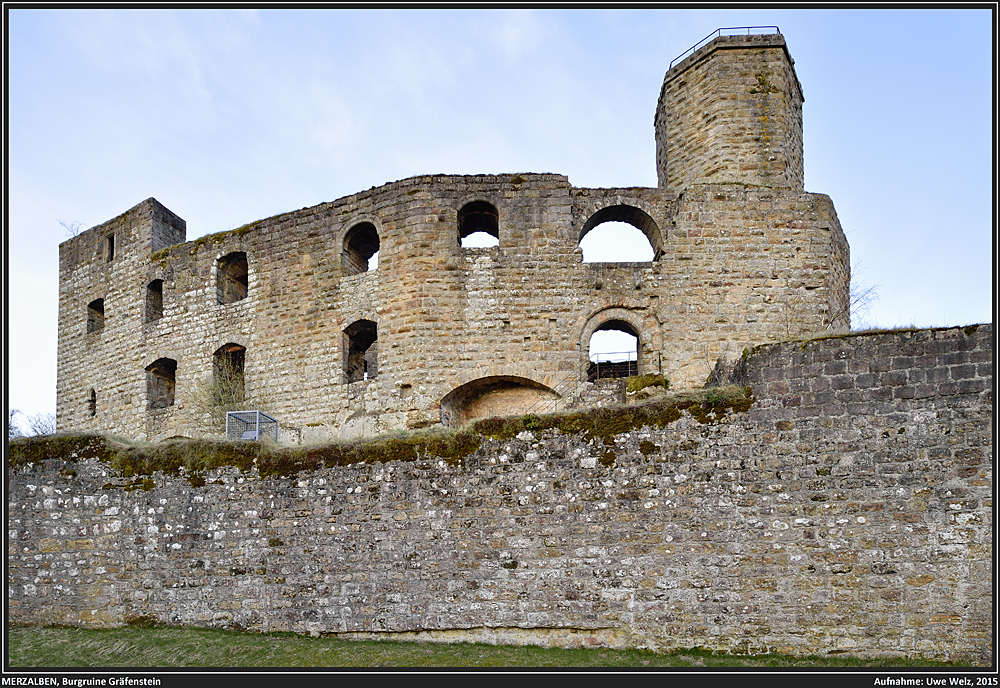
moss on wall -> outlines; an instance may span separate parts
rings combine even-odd
[[[205,484],[204,471],[230,465],[246,472],[256,467],[262,477],[284,477],[320,468],[354,464],[439,459],[455,465],[480,448],[483,437],[509,439],[525,431],[533,432],[554,429],[566,434],[582,434],[587,441],[598,438],[609,448],[614,446],[614,436],[645,426],[660,428],[679,419],[685,410],[702,424],[721,422],[729,413],[748,411],[754,400],[750,388],[727,387],[680,395],[641,405],[584,411],[575,413],[488,419],[477,422],[469,430],[420,432],[312,447],[280,448],[266,443],[199,440],[176,440],[158,444],[132,444],[99,435],[57,435],[15,439],[10,445],[9,466],[14,467],[56,459],[71,461],[83,458],[96,458],[117,470],[125,481],[121,486],[128,490],[154,488],[148,477],[159,471],[173,476],[184,473],[191,484],[197,487]],[[613,463],[614,455],[608,451],[602,453],[602,463]]]

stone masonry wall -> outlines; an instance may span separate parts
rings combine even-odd
[[[440,400],[464,383],[501,376],[518,377],[528,386],[541,384],[569,402],[585,379],[590,334],[609,319],[627,323],[639,336],[639,372],[663,372],[678,387],[701,385],[718,356],[731,356],[756,343],[810,335],[847,326],[847,316],[831,306],[846,298],[846,242],[828,198],[813,194],[795,195],[739,186],[692,187],[678,201],[655,189],[602,190],[574,189],[557,175],[526,175],[514,185],[510,176],[417,178],[162,250],[151,259],[148,223],[98,276],[90,263],[64,261],[61,290],[58,423],[61,430],[108,432],[141,439],[218,435],[223,426],[210,414],[213,353],[228,343],[245,347],[245,389],[250,406],[276,415],[289,441],[422,427],[441,422]],[[578,245],[582,224],[600,209],[627,204],[653,217],[659,260],[643,263],[582,263]],[[498,248],[462,249],[457,242],[457,213],[470,199],[487,200],[500,211]],[[378,376],[349,383],[344,372],[345,329],[360,319],[378,326]],[[343,236],[359,223],[374,220],[380,235],[379,267],[369,272],[346,274],[341,259]],[[248,298],[220,305],[216,291],[220,259],[237,251],[247,254]],[[176,361],[176,401],[166,408],[148,409],[146,367],[163,358]],[[147,284],[162,279],[163,316],[149,323],[145,313]],[[107,323],[100,333],[85,332],[87,302],[103,297]],[[90,235],[63,244],[67,255]],[[163,207],[151,200],[135,210]]]
[[[753,345],[849,329],[850,252],[829,197],[802,192],[801,92],[782,36],[720,37],[668,72],[655,120],[661,188],[577,188],[560,174],[526,174],[415,177],[187,242],[185,222],[152,199],[61,244],[57,427],[62,431],[99,432],[152,441],[173,437],[218,437],[224,428],[212,384],[219,351],[243,350],[245,407],[262,410],[278,418],[281,443],[312,442],[453,423],[485,408],[471,392],[510,383],[554,399],[560,408],[573,408],[585,399],[590,335],[607,325],[636,335],[639,373],[663,373],[677,389],[701,386],[720,356],[732,358]],[[649,241],[655,259],[636,263],[582,263],[581,239],[596,226],[614,220],[637,227]],[[498,247],[461,248],[460,215],[469,207],[495,220]],[[349,341],[358,328],[377,334],[368,359],[372,375],[348,374]],[[148,379],[164,367],[173,375],[174,400],[151,394]],[[226,274],[236,289],[245,278],[246,298],[221,304],[216,284]],[[103,300],[104,328],[88,331],[88,304]],[[367,259],[354,247],[379,248],[378,268],[360,273]],[[246,257],[245,275],[226,272],[235,255]],[[469,402],[452,414],[441,402],[450,395]],[[116,237],[116,253],[110,260],[102,252],[110,235]],[[162,308],[147,308],[149,289],[162,296]]]
[[[183,478],[156,474],[147,492],[92,457],[60,457],[8,470],[8,621],[114,627],[143,617],[166,623],[380,637],[653,648],[702,647],[731,652],[849,653],[861,656],[916,655],[989,664],[992,653],[992,512],[993,325],[962,328],[863,334],[763,346],[745,355],[732,379],[751,386],[756,399],[749,410],[706,425],[687,414],[661,428],[644,427],[615,435],[612,460],[600,440],[539,430],[501,441],[484,437],[482,447],[457,466],[428,454],[415,461],[355,465],[269,479],[233,468],[211,470],[200,488]]]

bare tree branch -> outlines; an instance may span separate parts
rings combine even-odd
[[[878,292],[879,286],[867,283],[861,276],[866,271],[860,259],[852,265],[848,302],[833,312],[831,323],[837,322],[849,315],[852,331],[868,329],[876,326],[867,319],[871,308],[878,300]]]
[[[86,228],[80,221],[75,221],[71,223],[67,223],[66,221],[57,218],[57,222],[66,230],[68,236],[72,238],[77,236]]]
[[[8,439],[12,439],[21,436],[21,431],[17,424],[15,417],[21,413],[18,409],[11,408],[9,409],[8,430]]]
[[[852,276],[850,288],[850,312],[853,329],[860,330],[871,328],[873,324],[867,318],[872,307],[878,300],[878,284],[868,284],[861,276],[865,269],[860,258],[852,267]]]
[[[56,430],[56,418],[54,414],[50,413],[37,414],[27,416],[17,409],[10,409],[8,416],[8,439],[19,437],[44,435],[55,434]],[[25,416],[26,420],[26,427],[19,426],[15,417],[19,415]]]
[[[37,414],[28,416],[28,425],[31,435],[50,435],[56,433],[56,419],[54,414],[48,413],[46,414]]]

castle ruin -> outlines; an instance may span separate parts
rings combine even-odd
[[[8,623],[109,627],[153,623],[400,640],[503,642],[567,647],[702,648],[723,652],[922,657],[990,666],[993,661],[993,325],[840,334],[849,327],[849,250],[829,197],[803,192],[801,92],[781,34],[717,37],[667,70],[655,117],[659,186],[585,190],[551,174],[416,177],[185,243],[185,222],[151,199],[61,245],[58,429],[81,434],[15,439],[8,462]],[[595,379],[587,348],[594,331],[619,329],[637,336],[637,362],[604,372],[664,374],[678,387],[701,386],[708,375],[739,388],[663,397],[645,404],[550,415],[546,411],[600,405],[614,398],[620,380]],[[283,447],[202,441],[139,445],[96,434],[151,440],[221,436],[218,407],[229,396],[279,417]],[[648,238],[654,259],[641,263],[584,263],[578,243],[592,228],[611,220],[631,223]],[[360,442],[319,444],[321,440],[442,424],[453,428],[484,417],[461,433],[412,433]],[[481,231],[498,240],[492,248],[462,248],[461,239]],[[726,376],[715,361],[740,357]]]
[[[849,329],[849,249],[829,196],[803,191],[802,91],[782,34],[717,36],[667,71],[654,117],[658,188],[577,188],[562,174],[521,174],[413,177],[187,242],[185,222],[152,198],[60,245],[60,270],[57,420],[59,431],[98,432],[145,440],[219,436],[223,429],[211,409],[221,374],[230,377],[230,393],[280,419],[282,443],[308,442],[432,426],[457,426],[476,418],[600,404],[608,390],[590,380],[589,341],[594,332],[614,328],[637,338],[636,372],[664,374],[675,387],[701,386],[720,357],[736,357],[748,346]],[[630,223],[646,235],[654,254],[650,262],[583,263],[580,242],[595,226],[611,221]],[[491,248],[463,248],[462,238],[483,231],[499,241]]]

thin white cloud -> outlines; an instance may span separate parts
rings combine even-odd
[[[518,62],[527,58],[547,40],[551,41],[553,37],[542,25],[538,12],[530,10],[505,10],[490,13],[478,22],[493,43],[507,58],[510,63]]]

